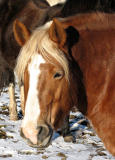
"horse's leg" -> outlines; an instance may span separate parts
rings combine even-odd
[[[25,85],[21,84],[20,89],[20,96],[21,106],[23,117],[25,112],[24,101],[24,86]]]
[[[9,85],[9,95],[10,101],[9,108],[9,112],[10,120],[14,120],[14,121],[18,120],[17,109],[15,97],[14,85],[15,84],[11,83]]]
[[[61,128],[61,132],[64,138],[64,141],[67,142],[74,142],[74,138],[70,131],[69,120],[69,115],[65,118],[63,127]]]

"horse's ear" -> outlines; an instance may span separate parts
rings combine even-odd
[[[60,49],[64,51],[64,52],[68,54],[68,49],[73,48],[71,47],[75,45],[74,44],[78,42],[79,38],[79,33],[73,26],[69,26],[69,27],[65,29],[63,28],[63,24],[57,19],[53,19],[53,21],[49,29],[49,36],[51,40],[58,44]]]
[[[59,47],[63,48],[66,42],[67,36],[66,38],[66,33],[60,21],[55,18],[54,18],[52,23],[49,29],[49,35],[50,39],[56,43],[58,43]]]
[[[26,42],[26,40],[27,42],[30,36],[30,32],[23,23],[22,23],[18,20],[16,19],[13,24],[13,28],[14,36],[17,42],[20,46],[23,46]]]

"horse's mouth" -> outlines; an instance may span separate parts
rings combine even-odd
[[[43,128],[42,130],[40,125],[38,128],[37,142],[35,145],[28,137],[27,139],[23,132],[21,128],[21,130],[20,135],[25,139],[29,146],[36,148],[42,149],[48,147],[50,144],[53,133],[53,131],[51,127],[44,125],[42,125],[42,129]]]

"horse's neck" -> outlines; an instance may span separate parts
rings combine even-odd
[[[114,46],[115,38],[115,30],[107,30],[103,31],[91,31],[81,32],[81,37],[78,43],[74,48],[73,46],[73,55],[75,59],[78,63],[82,72],[83,72],[84,82],[85,85],[88,102],[88,112],[89,116],[94,113],[94,111],[96,108],[96,106],[101,104],[103,100],[107,95],[107,92],[111,92],[111,90],[108,90],[108,88],[111,78],[114,82],[115,77],[113,73],[114,72],[113,68],[115,68],[115,62],[114,64],[115,58],[114,54],[115,52],[115,47],[112,46]],[[113,88],[114,90],[114,86],[112,81]],[[109,98],[108,101],[110,100]]]
[[[114,154],[115,154],[115,141],[113,137],[115,133],[115,80],[115,44],[114,46],[115,40],[115,29],[113,30],[107,30],[100,32],[94,32],[87,31],[87,33],[81,33],[81,38],[78,43],[73,49],[74,58],[78,63],[83,74],[83,78],[86,91],[87,101],[87,113],[86,115],[93,125],[97,133],[103,141],[108,149]],[[83,110],[83,106],[79,106],[82,107]]]

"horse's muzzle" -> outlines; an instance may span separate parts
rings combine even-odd
[[[53,133],[53,129],[49,126],[51,125],[44,124],[42,124],[38,126],[37,129],[38,133],[37,134],[37,143],[35,144],[33,144],[31,140],[25,136],[22,129],[21,130],[21,135],[27,142],[31,147],[41,148],[45,148],[46,147],[50,144],[50,140],[51,140]]]

